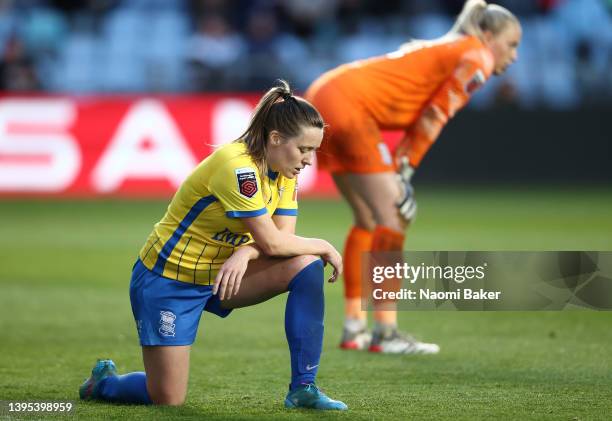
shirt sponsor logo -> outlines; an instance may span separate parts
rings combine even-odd
[[[212,237],[212,240],[224,242],[232,245],[233,246],[237,247],[249,241],[250,237],[246,235],[238,234],[234,233],[227,228],[226,227],[223,231],[215,233]]]
[[[252,168],[239,168],[235,170],[235,172],[238,184],[238,189],[240,194],[248,198],[252,198],[256,194],[258,190],[257,180],[255,172]]]

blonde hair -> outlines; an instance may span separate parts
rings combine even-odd
[[[501,6],[492,4],[487,4],[485,0],[467,0],[461,12],[457,18],[454,25],[448,34],[459,34],[475,36],[482,40],[484,31],[490,31],[493,35],[497,35],[510,23],[520,24],[515,15],[505,8]]]

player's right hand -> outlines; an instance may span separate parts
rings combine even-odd
[[[248,266],[249,260],[247,253],[243,253],[240,247],[224,262],[215,279],[212,293],[216,295],[218,293],[219,299],[230,298],[238,293],[242,279]]]
[[[400,189],[400,199],[397,203],[398,211],[404,220],[409,223],[413,221],[416,215],[417,209],[417,204],[414,195],[414,190],[411,183],[411,178],[415,170],[410,165],[407,158],[403,157],[401,160],[398,170],[397,179]]]
[[[326,241],[325,251],[320,255],[325,264],[330,263],[334,269],[332,276],[328,280],[328,282],[335,282],[343,271],[343,263],[341,254],[330,244]]]

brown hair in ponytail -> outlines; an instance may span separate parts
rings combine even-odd
[[[248,127],[244,133],[234,141],[245,143],[249,154],[258,167],[260,173],[264,174],[267,169],[266,156],[268,137],[270,133],[275,130],[284,138],[289,138],[298,136],[304,127],[324,128],[324,123],[321,116],[314,106],[304,99],[293,94],[288,83],[283,80],[278,80],[278,85],[270,89],[261,99],[256,107]]]

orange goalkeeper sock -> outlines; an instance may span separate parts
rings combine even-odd
[[[372,232],[359,227],[353,226],[350,231],[346,239],[343,259],[345,267],[344,276],[345,316],[348,319],[355,319],[366,320],[367,314],[361,308],[361,301],[362,253],[370,251],[372,242]]]
[[[371,250],[374,252],[396,251],[401,252],[403,248],[405,237],[404,233],[392,229],[378,224],[375,229],[372,236],[372,243]]]
[[[396,231],[390,228],[378,225],[373,233],[372,246],[372,252],[396,252],[397,255],[387,257],[383,257],[382,264],[386,266],[393,266],[402,260],[401,254],[405,238],[404,233]],[[378,323],[390,325],[397,323],[396,302],[393,300],[379,300],[374,303],[374,318]],[[385,291],[399,291],[401,284],[401,279],[394,278],[386,280],[379,286]]]

